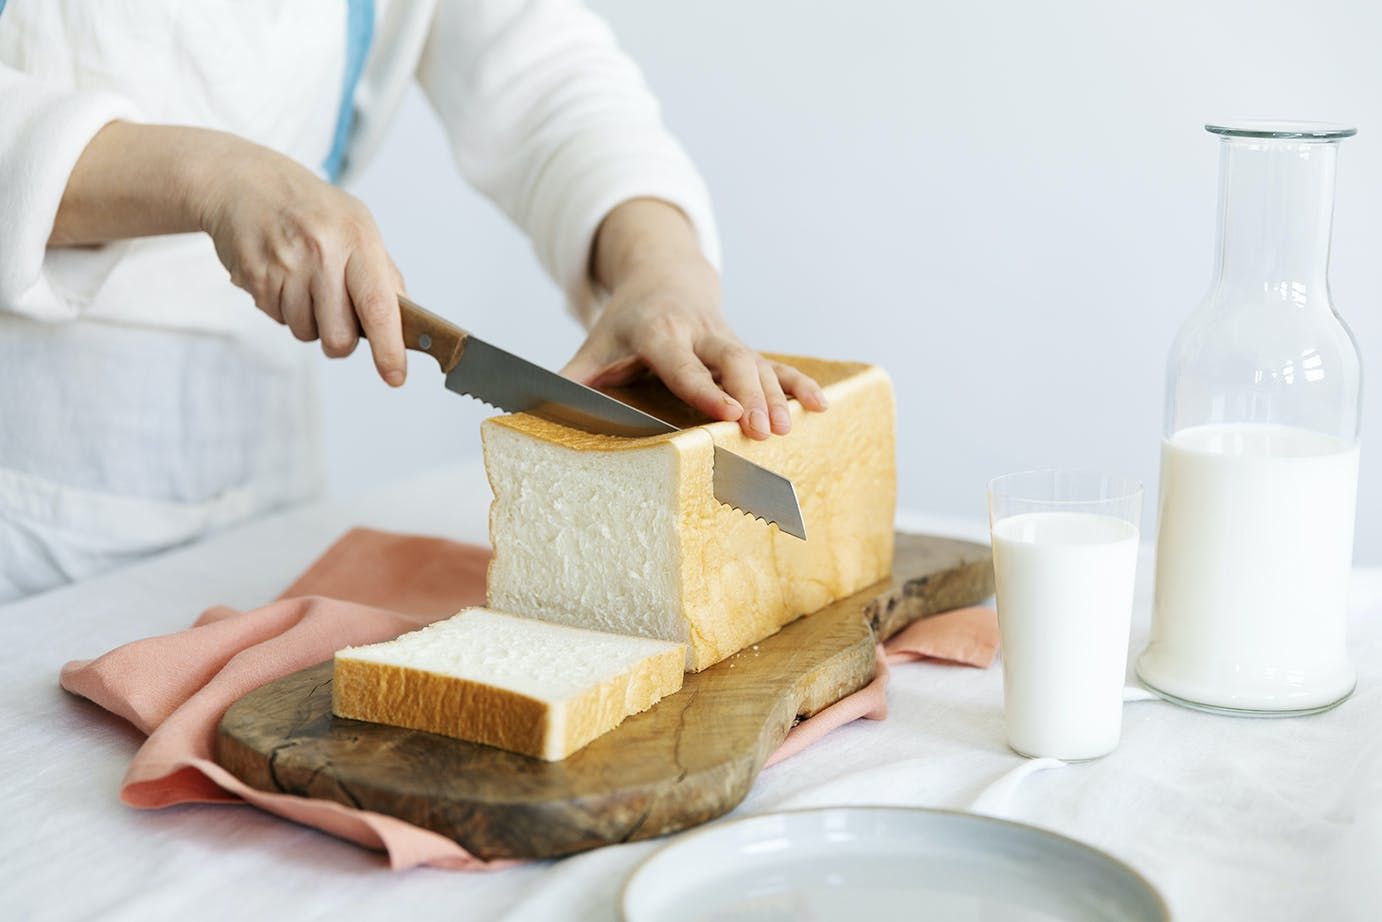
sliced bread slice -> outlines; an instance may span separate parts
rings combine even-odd
[[[562,759],[682,686],[685,652],[680,644],[580,629],[474,608],[387,642],[342,650],[335,654],[331,709],[337,716],[416,729],[482,743],[550,761]]]
[[[569,625],[684,642],[688,649],[687,668],[697,672],[774,633],[786,623],[889,576],[893,559],[895,498],[894,399],[889,377],[880,369],[866,364],[780,356],[817,379],[829,399],[829,410],[812,414],[791,400],[792,432],[760,442],[743,437],[736,422],[707,423],[664,436],[625,438],[588,434],[523,413],[492,418],[481,425],[485,465],[494,495],[489,531],[494,553],[488,576],[488,605]],[[718,444],[793,480],[808,536],[804,542],[718,502],[713,493],[713,455]]]

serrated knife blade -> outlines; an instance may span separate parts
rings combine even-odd
[[[561,376],[491,344],[400,296],[405,347],[434,356],[446,374],[445,386],[453,392],[477,399],[506,412],[526,412],[561,424],[591,432],[630,437],[655,435],[678,431],[678,427],[605,394]],[[717,500],[778,526],[782,531],[804,540],[807,535],[792,481],[717,445],[714,450],[713,491]]]

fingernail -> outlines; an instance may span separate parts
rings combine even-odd
[[[781,433],[785,433],[791,428],[791,417],[789,411],[783,407],[774,407],[771,412],[772,423],[774,431]]]
[[[812,393],[815,400],[822,409],[828,407],[829,403],[823,391],[819,389],[815,389]]]
[[[768,416],[762,408],[756,408],[750,412],[749,422],[751,428],[760,432],[766,433],[770,432]]]
[[[404,382],[405,376],[403,372],[398,370],[391,370],[385,374],[385,381],[392,387],[400,387]]]

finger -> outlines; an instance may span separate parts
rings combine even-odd
[[[248,283],[235,282],[250,293],[259,309],[276,322],[282,325],[286,324],[282,309],[282,294],[284,279],[275,274],[267,273]]]
[[[404,350],[398,297],[388,257],[379,250],[356,249],[350,256],[346,266],[345,279],[353,310],[368,341],[379,374],[391,387],[401,386],[406,378],[406,358]]]
[[[315,275],[310,286],[312,305],[324,354],[332,358],[340,358],[352,354],[358,342],[359,329],[354,312],[345,290],[344,270],[337,267],[324,266]]]
[[[282,299],[283,279],[267,276],[248,289],[254,300],[256,307],[280,325],[287,325],[282,310]]]
[[[767,439],[772,433],[756,355],[741,343],[731,339],[715,338],[707,343],[701,354],[717,370],[720,384],[743,408],[743,414],[739,419],[740,426],[747,436],[758,439]]]
[[[672,393],[694,408],[715,420],[736,420],[742,418],[744,407],[717,385],[711,372],[694,350],[689,340],[669,336],[653,339],[644,346],[642,358],[664,383]]]
[[[776,372],[770,363],[760,358],[758,362],[760,379],[765,397],[772,432],[779,435],[786,435],[791,431],[792,423],[786,397],[780,384]]]
[[[593,335],[585,341],[577,352],[559,373],[568,378],[589,385],[609,363],[606,357],[607,349],[602,337]]]
[[[808,375],[792,366],[775,361],[772,366],[777,375],[778,381],[785,392],[798,399],[806,409],[817,412],[824,411],[828,406],[828,400],[818,383]]]
[[[311,297],[308,280],[295,276],[290,276],[285,279],[280,295],[280,310],[285,322],[297,339],[306,343],[317,339],[318,332],[316,320],[313,313]]]
[[[620,360],[609,363],[600,370],[587,382],[590,386],[598,388],[627,385],[646,377],[649,373],[649,366],[639,356],[629,356]]]
[[[582,356],[578,354],[560,373],[565,376],[591,387],[598,388],[626,385],[634,382],[647,375],[648,367],[639,356],[629,356],[613,361],[601,361]]]

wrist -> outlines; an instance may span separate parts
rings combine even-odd
[[[176,205],[191,227],[206,233],[214,234],[218,226],[219,216],[225,203],[254,190],[257,185],[254,176],[258,163],[268,150],[229,133],[209,129],[187,128],[180,130],[176,142],[169,146],[172,157],[170,168],[172,192]]]
[[[681,210],[662,200],[646,198],[628,200],[611,210],[598,229],[592,250],[591,273],[595,280],[610,291],[640,275],[693,269],[716,275],[704,256],[692,225]]]

